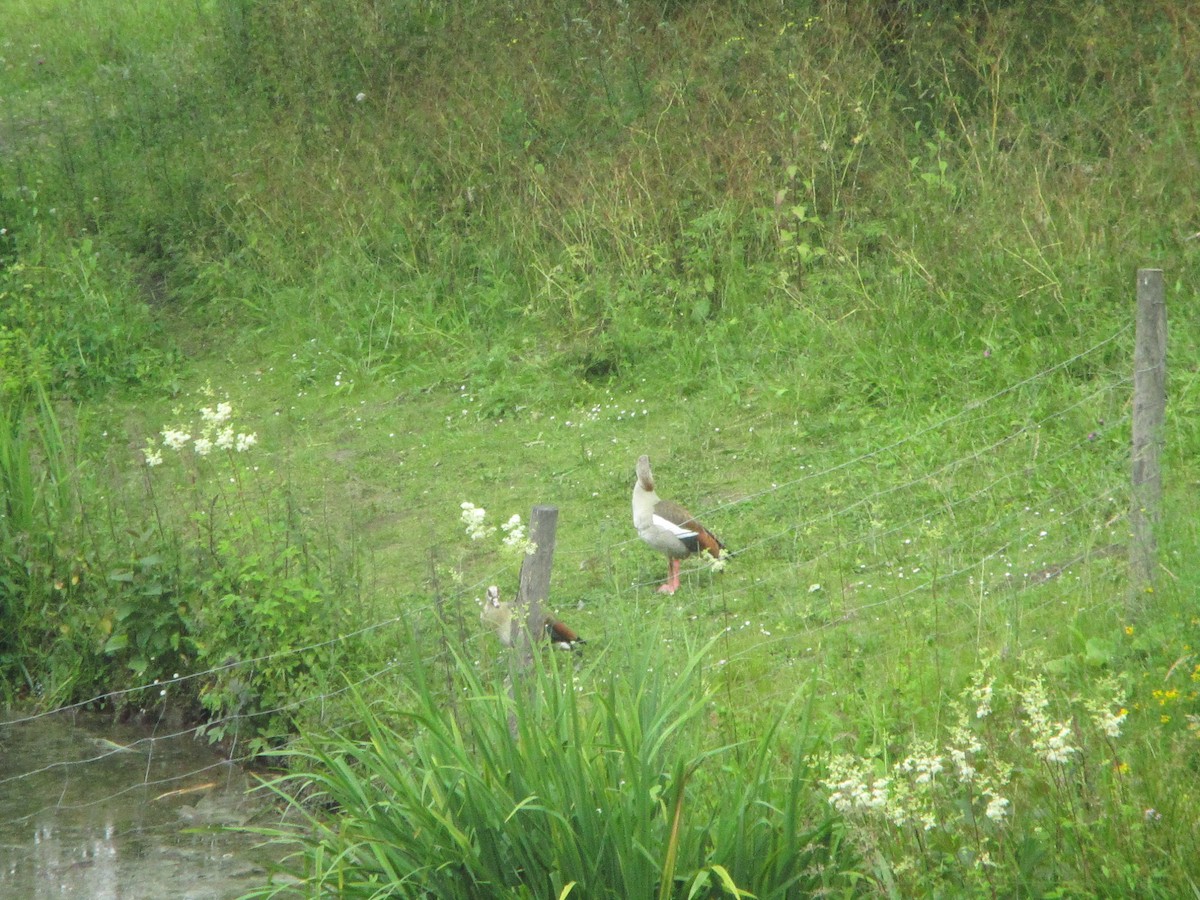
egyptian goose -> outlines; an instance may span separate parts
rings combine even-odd
[[[480,618],[483,623],[494,628],[498,638],[505,647],[513,646],[514,637],[513,618],[511,604],[500,600],[499,588],[494,585],[488,587]],[[564,650],[574,650],[587,641],[578,636],[571,628],[550,616],[546,616],[544,622],[544,632],[554,648]]]
[[[643,455],[638,459],[636,468],[637,478],[632,495],[633,522],[641,538],[651,547],[667,555],[669,562],[668,580],[657,589],[661,592],[672,594],[680,587],[679,571],[681,559],[706,550],[716,561],[723,557],[724,545],[713,533],[693,518],[686,508],[674,502],[660,499],[656,493],[648,455]]]

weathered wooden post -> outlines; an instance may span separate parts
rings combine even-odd
[[[525,556],[520,572],[518,593],[512,623],[514,649],[519,649],[519,670],[526,671],[532,666],[534,643],[541,639],[546,620],[545,603],[548,597],[554,551],[558,510],[555,506],[534,506],[531,513],[529,538],[535,546],[534,552]],[[520,734],[515,708],[510,714],[508,724],[511,737],[516,740]],[[510,698],[514,696],[513,674],[511,669],[507,685]],[[519,617],[524,614],[524,628]]]
[[[1163,273],[1161,269],[1139,269],[1137,275],[1137,305],[1135,339],[1132,438],[1132,498],[1130,514],[1130,613],[1136,613],[1144,604],[1145,594],[1152,592],[1156,567],[1156,529],[1161,517],[1160,503],[1162,490],[1160,458],[1164,440],[1163,431],[1165,416],[1167,327]]]
[[[532,663],[532,643],[541,639],[546,619],[545,602],[548,598],[555,543],[558,512],[557,507],[540,505],[532,508],[529,538],[535,546],[535,552],[525,556],[520,572],[518,594],[518,609],[526,612],[524,635],[521,640],[522,667],[526,667]]]

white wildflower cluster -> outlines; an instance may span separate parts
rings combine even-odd
[[[846,755],[831,758],[828,765],[829,775],[822,783],[830,791],[829,802],[840,813],[851,818],[879,817],[898,827],[914,825],[928,832],[936,827],[937,822],[929,792],[918,788],[909,780],[903,777],[905,764],[928,772],[929,760],[915,761],[911,758],[893,768],[897,777],[885,777],[874,774],[874,763],[869,760],[862,760]]]
[[[472,503],[464,501],[461,505],[460,521],[464,524],[468,537],[473,541],[482,540],[494,534],[496,528],[485,526],[486,510],[481,507],[477,507]]]
[[[840,755],[829,762],[829,777],[822,783],[830,791],[829,802],[842,814],[862,820],[875,818],[896,827],[911,826],[926,832],[936,829],[952,830],[958,822],[964,823],[974,832],[976,822],[985,817],[997,826],[1005,822],[1011,803],[1004,794],[1011,779],[1012,765],[984,757],[984,744],[976,730],[978,721],[990,715],[993,683],[987,676],[986,663],[952,707],[956,714],[956,722],[949,730],[948,739],[941,750],[929,741],[915,741],[909,754],[884,775],[877,775],[874,762]]]
[[[993,680],[989,680],[985,682],[986,668],[982,668],[972,675],[972,686],[969,690],[971,698],[976,706],[976,719],[985,719],[992,713]]]
[[[882,812],[887,808],[889,796],[889,778],[873,777],[869,770],[871,765],[869,761],[861,760],[848,755],[839,755],[829,760],[828,777],[822,782],[830,792],[829,803],[841,813],[846,814],[868,811]]]
[[[975,764],[975,760],[983,748],[976,733],[969,727],[965,720],[965,712],[960,709],[959,722],[951,728],[947,751],[954,768],[954,773],[960,783],[973,784],[979,776],[979,771]]]
[[[888,767],[869,753],[865,759],[840,754],[827,762],[827,774],[820,783],[832,807],[842,816],[850,838],[865,849],[884,850],[897,859],[919,858],[933,845],[946,851],[945,859],[976,870],[999,864],[991,860],[1010,845],[1015,819],[1041,819],[1063,792],[1043,790],[1049,782],[1071,790],[1085,773],[1072,764],[1094,749],[1093,736],[1103,742],[1119,737],[1128,714],[1125,693],[1115,677],[1101,680],[1087,697],[1061,701],[1071,712],[1058,714],[1058,697],[1052,706],[1046,673],[1019,675],[1014,683],[993,674],[986,660],[950,705],[945,739],[908,741],[907,755]],[[1155,821],[1156,811],[1146,810],[1146,821]],[[1015,785],[1022,785],[1022,792],[1014,797]]]
[[[950,730],[947,753],[953,765],[955,775],[960,784],[968,787],[974,797],[987,799],[983,814],[996,825],[1002,824],[1008,815],[1010,802],[1001,792],[1009,785],[1013,766],[999,760],[987,760],[988,768],[984,769],[984,746],[978,734],[972,727],[974,721],[987,717],[991,712],[990,705],[993,681],[984,681],[986,665],[973,675],[972,686],[963,691],[961,703],[953,704],[957,711],[957,722]],[[975,706],[974,720],[969,710],[971,705]]]
[[[160,433],[162,447],[175,452],[181,452],[190,445],[196,455],[202,457],[210,455],[214,450],[242,453],[247,451],[257,443],[257,434],[252,432],[237,432],[231,422],[234,408],[228,401],[218,403],[213,407],[202,407],[199,412],[200,417],[198,434],[194,436],[186,426],[163,428]],[[142,452],[146,466],[153,467],[163,464],[162,450],[153,441],[149,441]]]
[[[1106,710],[1099,711],[1094,717],[1096,724],[1107,737],[1114,738],[1119,737],[1123,723],[1128,714],[1127,709],[1122,708],[1117,712]]]
[[[501,529],[504,534],[502,542],[506,548],[521,556],[534,554],[537,546],[526,537],[526,531],[519,514],[513,514],[508,521],[501,525]]]
[[[1047,712],[1049,704],[1043,679],[1039,677],[1026,680],[1025,686],[1019,693],[1023,711],[1026,717],[1034,751],[1049,764],[1064,764],[1070,762],[1071,756],[1079,751],[1070,742],[1071,728],[1069,723],[1052,721]]]
[[[1006,819],[1010,802],[1001,792],[1009,780],[1011,768],[999,765],[995,773],[984,775],[969,761],[965,749],[951,745],[946,754],[937,753],[931,744],[921,744],[906,758],[893,766],[890,777],[874,775],[872,762],[843,755],[833,758],[829,764],[829,775],[822,783],[829,792],[829,803],[842,814],[851,818],[884,820],[894,827],[911,826],[925,832],[953,826],[956,820],[972,821],[971,814],[964,814],[961,794],[951,782],[939,778],[943,773],[955,775],[968,789],[966,795],[975,809],[997,825]],[[947,769],[948,757],[954,768]]]
[[[1124,707],[1125,699],[1124,692],[1112,677],[1106,679],[1099,685],[1100,691],[1112,699],[1106,700],[1090,700],[1085,704],[1095,724],[1107,738],[1116,738],[1120,736],[1123,724],[1128,715],[1128,710]]]
[[[536,545],[527,539],[525,527],[519,515],[515,514],[499,527],[503,534],[502,543],[504,549],[520,556],[530,555],[536,551]],[[464,500],[460,505],[460,520],[465,527],[466,533],[472,541],[484,540],[495,534],[497,528],[486,524],[486,509]]]
[[[897,767],[901,771],[910,775],[915,784],[927,784],[933,782],[937,775],[943,771],[943,757],[935,754],[931,745],[921,745],[919,753],[913,754],[904,759]]]
[[[989,801],[985,811],[987,818],[998,824],[1004,820],[1007,814],[1010,803],[1007,799],[993,792],[988,792]]]

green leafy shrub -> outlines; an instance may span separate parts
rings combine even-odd
[[[118,614],[109,646],[139,648],[138,661],[147,657],[142,645],[150,638],[174,652],[186,645],[185,671],[201,675],[192,686],[199,704],[211,720],[205,729],[212,740],[244,739],[243,749],[253,754],[292,733],[296,700],[313,694],[337,672],[344,647],[331,640],[339,633],[341,605],[330,602],[327,574],[309,552],[311,538],[292,498],[259,478],[257,466],[243,462],[258,443],[257,432],[239,430],[233,405],[207,388],[197,414],[164,428],[142,449],[149,500],[162,536],[178,548],[182,571],[179,593],[167,592],[155,581],[140,588],[153,602]]]
[[[260,531],[257,551],[223,538],[218,545],[218,555],[226,561],[200,582],[193,626],[199,666],[207,671],[198,700],[214,721],[205,729],[211,740],[222,740],[240,734],[249,738],[244,747],[253,754],[294,733],[296,700],[319,695],[337,671],[345,649],[327,643],[339,633],[339,617],[316,572],[300,565],[296,546],[263,547]]]
[[[128,566],[112,569],[104,579],[107,588],[91,599],[102,604],[101,618],[97,625],[102,635],[107,635],[102,648],[106,655],[122,662],[136,683],[177,678],[181,672],[190,670],[198,658],[191,608],[177,562],[160,549],[155,531],[141,535],[139,543],[148,544],[147,553],[138,556]]]

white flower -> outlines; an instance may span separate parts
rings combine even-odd
[[[1062,764],[1068,762],[1072,754],[1079,751],[1068,742],[1071,732],[1069,724],[1051,721],[1045,712],[1049,703],[1042,678],[1028,680],[1025,688],[1020,694],[1032,739],[1032,747],[1046,762]]]
[[[977,735],[968,728],[968,714],[965,708],[958,706],[958,722],[951,728],[947,751],[953,764],[958,780],[962,783],[969,784],[974,782],[980,773],[971,758],[982,751],[982,746]]]
[[[865,770],[868,764],[845,755],[830,760],[830,778],[822,783],[831,791],[828,802],[841,813],[859,811],[876,811],[885,809],[888,805],[890,780],[882,777],[871,779]]]
[[[481,540],[493,534],[496,529],[484,525],[486,514],[486,510],[471,503],[464,501],[461,505],[460,521],[464,524],[468,537],[472,540]]]
[[[236,435],[235,446],[237,452],[244,452],[248,450],[257,443],[257,433],[252,433],[246,434],[240,433]]]
[[[1086,703],[1087,708],[1091,714],[1093,722],[1108,738],[1116,738],[1120,736],[1124,721],[1128,715],[1128,710],[1124,708],[1125,699],[1124,692],[1113,678],[1109,677],[1103,680],[1099,686],[1111,699],[1106,702],[1101,700],[1093,700]],[[1113,707],[1117,708],[1116,712],[1112,711]]]
[[[163,458],[160,451],[152,447],[148,447],[143,450],[145,464],[149,467],[155,467],[163,464]]]
[[[865,806],[872,809],[883,809],[888,805],[890,780],[882,776],[871,781],[869,785],[864,785],[862,799]]]
[[[1000,823],[1006,817],[1009,805],[1008,800],[994,793],[988,793],[990,798],[985,813],[985,815],[995,823]]]
[[[1054,763],[1065,763],[1069,761],[1071,755],[1079,751],[1067,742],[1070,735],[1070,726],[1059,722],[1059,730],[1057,734],[1052,735],[1043,742],[1035,741],[1035,747],[1042,752],[1047,762]],[[1042,742],[1042,746],[1037,745]]]
[[[225,423],[231,418],[232,412],[232,407],[230,403],[226,402],[222,402],[217,404],[215,409],[205,407],[200,410],[203,421],[213,426],[217,426]]]
[[[358,103],[362,103],[366,98],[366,92],[358,92],[355,96],[355,101]]]
[[[194,450],[197,455],[202,456],[207,456],[212,449],[213,444],[210,439],[203,437],[197,437],[194,442]]]
[[[898,767],[900,771],[916,775],[914,781],[918,784],[926,784],[932,782],[936,776],[943,770],[942,756],[910,756],[900,763]]]
[[[970,783],[974,781],[978,774],[978,770],[969,762],[965,751],[957,748],[949,748],[950,755],[955,765],[959,781],[963,783]]]
[[[508,521],[500,526],[505,535],[503,542],[504,546],[510,550],[519,551],[526,555],[532,555],[536,550],[536,545],[532,542],[527,540],[525,529],[518,514],[514,514]]]
[[[982,719],[990,715],[992,711],[991,704],[993,688],[993,682],[989,681],[988,683],[976,686],[972,691],[972,696],[977,704],[976,717]]]
[[[217,433],[214,443],[218,449],[227,451],[233,449],[235,444],[235,438],[232,426],[227,426]]]
[[[1120,736],[1122,725],[1128,714],[1127,710],[1122,708],[1119,712],[1113,713],[1105,711],[1098,714],[1094,717],[1097,725],[1109,738],[1115,738]]]
[[[185,431],[174,429],[164,429],[161,433],[164,445],[170,449],[177,451],[182,450],[190,440],[191,436]]]

